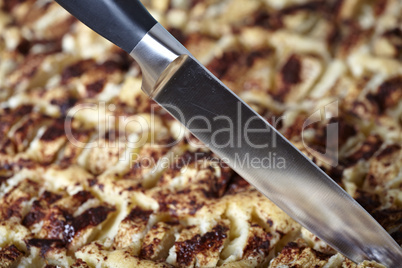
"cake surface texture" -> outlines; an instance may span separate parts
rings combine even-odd
[[[174,119],[141,91],[141,69],[128,54],[96,34],[51,0],[0,0],[0,267],[297,267],[379,268],[384,266],[374,262],[353,263],[297,223],[249,184],[190,134]],[[198,60],[312,160],[353,197],[402,245],[402,1],[395,0],[143,0],[144,4],[155,18],[181,42]],[[306,126],[305,121],[320,109],[330,116]],[[338,135],[329,135],[327,129],[330,124],[338,126]]]

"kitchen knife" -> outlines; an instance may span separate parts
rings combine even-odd
[[[402,250],[385,230],[349,195],[312,162],[206,69],[173,37],[152,17],[138,0],[56,0],[59,4],[92,29],[130,54],[140,66],[143,74],[143,90],[184,125],[200,140],[219,156],[225,159],[233,169],[290,216],[341,253],[357,263],[366,259],[380,262],[390,267],[398,267],[402,262]],[[285,160],[283,168],[256,168],[244,162],[239,164],[239,159],[261,162],[273,158]]]

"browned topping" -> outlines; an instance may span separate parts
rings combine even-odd
[[[259,26],[266,29],[271,30],[275,30],[279,29],[283,27],[283,23],[280,15],[278,14],[268,13],[267,11],[263,10],[258,10],[257,12],[252,15],[252,18],[250,23],[248,24],[251,26]]]
[[[82,204],[83,203],[87,201],[89,199],[93,198],[93,196],[90,192],[86,191],[81,191],[72,196],[77,202]]]
[[[153,212],[152,210],[144,210],[139,207],[134,207],[124,220],[125,221],[138,221],[138,220],[147,222],[148,221],[150,216]]]
[[[214,58],[214,59],[207,67],[213,74],[219,78],[222,78],[226,73],[232,65],[236,63],[241,55],[237,52],[231,51],[233,52],[225,52],[222,56],[221,58]]]
[[[186,265],[186,266],[190,265],[192,261],[194,256],[200,252],[209,251],[218,251],[222,245],[227,236],[227,232],[228,228],[224,226],[218,225],[213,228],[211,232],[208,232],[201,236],[198,234],[191,239],[181,242],[176,242],[175,245],[177,256],[177,263],[180,265]]]
[[[62,119],[58,120],[55,120],[46,130],[41,137],[40,140],[45,141],[52,141],[56,139],[65,135],[64,124],[64,120]]]
[[[75,146],[71,143],[67,143],[61,159],[60,158],[59,166],[62,170],[68,167],[76,161],[78,156],[82,149]],[[78,141],[86,143],[85,142],[90,138],[92,131],[93,130],[81,129],[77,129],[73,128],[72,131],[72,136]]]
[[[61,198],[61,195],[55,194],[48,191],[45,191],[39,199],[34,201],[31,208],[30,212],[24,217],[23,222],[22,220],[23,225],[28,227],[35,223],[39,222],[39,221],[45,217],[45,210],[49,207],[47,206],[55,202]]]
[[[65,157],[60,160],[59,165],[60,169],[65,169],[67,168],[73,163],[74,155],[72,156]]]
[[[1,9],[6,12],[10,12],[13,8],[24,2],[24,0],[8,0],[1,3],[3,4],[1,8]]]
[[[22,62],[17,70],[21,71],[20,77],[21,79],[26,78],[30,78],[34,76],[37,72],[41,63],[42,63],[44,59],[44,55],[31,55],[31,54],[26,57],[25,57],[23,62]],[[17,83],[20,81],[16,81]]]
[[[247,245],[244,249],[244,253],[248,253],[253,255],[257,253],[260,254],[262,253],[267,255],[269,253],[270,245],[270,240],[272,236],[272,235],[268,233],[264,233],[263,236],[255,235],[250,236],[248,240]]]
[[[339,135],[339,144],[341,145],[345,143],[349,138],[356,135],[357,134],[356,127],[351,124],[347,123],[346,120],[341,119],[343,118],[334,117],[330,119],[329,124],[336,123],[338,123]]]
[[[45,225],[42,229],[46,232],[46,238],[51,239],[60,239],[66,242],[66,241],[70,242],[66,236],[65,232],[67,223],[70,219],[71,221],[72,216],[58,208],[55,208],[51,209],[49,214],[47,215],[45,221],[49,224]]]
[[[0,175],[0,186],[10,178],[13,176],[9,175],[11,176],[4,176]]]
[[[21,116],[31,113],[33,109],[33,106],[31,105],[21,105],[23,106],[19,106],[13,113],[14,116]]]
[[[0,199],[0,219],[6,220],[14,216],[17,217],[22,217],[22,207],[23,209],[22,203],[29,200],[39,189],[39,185],[35,182],[27,179],[21,182],[15,186]]]
[[[199,209],[200,210],[204,205],[204,202],[200,203],[199,204],[196,200],[196,198],[190,198],[190,202],[188,203],[189,205],[189,214],[191,215],[195,215]]]
[[[86,267],[90,268],[89,267],[83,260],[78,258],[75,263],[70,266],[73,267],[82,267],[80,268],[84,267]]]
[[[205,0],[190,0],[191,4],[189,5],[192,7],[196,6],[197,4],[205,2]]]
[[[330,29],[329,32],[329,33],[326,39],[326,42],[328,45],[332,54],[335,54],[335,51],[337,46],[341,40],[342,39],[342,35],[341,30],[340,28],[333,25]]]
[[[31,211],[25,216],[22,222],[23,225],[28,227],[38,222],[45,217],[45,213],[42,210],[42,208],[39,201],[37,200],[35,200],[32,205]]]
[[[249,67],[253,66],[256,60],[265,58],[273,52],[269,49],[262,49],[260,50],[255,50],[246,55],[245,62],[248,67]]]
[[[2,118],[0,118],[0,133],[5,134],[9,131],[13,123],[14,119],[10,117],[2,116]],[[7,139],[4,136],[0,138],[0,141]]]
[[[153,241],[153,243],[149,244],[144,247],[141,248],[140,255],[141,258],[149,259],[149,256],[153,256],[154,255],[154,251],[155,245],[159,245],[161,241],[160,239],[156,238],[154,238]],[[154,228],[155,226],[151,227]]]
[[[327,254],[317,251],[313,249],[314,254],[318,259],[323,260],[327,260],[332,256],[331,254]]]
[[[124,71],[122,72],[128,71],[132,64],[136,64],[136,63],[130,55],[124,51],[120,49],[116,49],[118,50],[113,54],[113,59],[106,60],[104,63],[100,64],[98,68],[102,69],[103,70],[107,73],[112,73],[116,71]]]
[[[266,221],[269,226],[272,227],[273,225],[273,221],[270,219],[269,219]]]
[[[14,262],[18,261],[18,259],[22,257],[24,254],[23,252],[19,250],[16,246],[12,245],[5,247],[0,249],[0,265],[6,265],[1,267],[14,267]]]
[[[402,30],[398,28],[395,28],[395,29],[385,32],[384,35],[391,43],[396,48],[396,52],[397,52],[396,56],[400,59],[402,58]]]
[[[374,9],[374,12],[376,16],[380,16],[385,10],[388,2],[388,0],[377,0],[375,5],[373,5]]]
[[[398,230],[395,231],[391,233],[391,236],[399,245],[402,244],[402,225],[401,225]]]
[[[401,150],[401,146],[398,144],[393,144],[388,146],[384,149],[377,155],[377,159],[381,160],[382,159],[395,153]]]
[[[296,118],[292,125],[286,128],[284,132],[284,136],[288,139],[290,139],[295,136],[300,136],[300,135],[302,132],[303,125],[305,121],[305,115],[303,115],[296,117]],[[308,128],[314,128],[314,126],[317,126],[318,129],[318,123],[315,123],[310,125],[309,124]]]
[[[371,93],[367,95],[367,99],[376,104],[380,113],[384,113],[385,110],[393,107],[400,102],[400,100],[402,97],[402,76],[399,76],[384,82],[379,88],[377,93]]]
[[[289,242],[284,248],[284,250],[293,249],[303,249],[306,247],[299,247],[299,245],[295,242]]]
[[[64,34],[68,33],[70,31],[71,27],[76,20],[75,17],[71,16],[70,16],[62,20],[57,22],[53,24],[49,25],[48,31],[50,34],[49,39],[53,39],[60,40],[60,42]]]
[[[301,63],[300,60],[296,55],[292,55],[284,65],[282,68],[280,72],[282,76],[282,79],[285,84],[296,84],[300,82]]]
[[[17,162],[12,164],[13,167],[16,168],[20,169],[25,168],[30,169],[35,167],[37,163],[34,160],[30,159],[21,158],[20,160],[19,158]]]
[[[66,83],[70,78],[78,77],[82,75],[85,72],[90,69],[90,68],[95,66],[95,61],[91,59],[87,59],[89,60],[83,60],[73,64],[65,68],[61,75],[62,79],[61,78],[62,83]]]
[[[118,139],[121,133],[119,132],[117,131],[119,130],[114,129],[110,129],[108,132],[107,130],[103,137],[106,140],[114,141],[114,140]]]
[[[120,70],[120,64],[119,66],[118,62],[112,60],[108,60],[103,63],[97,66],[97,69],[102,70],[106,73],[112,73],[116,71]]]
[[[333,54],[337,54],[342,57],[345,57],[350,50],[362,40],[366,36],[370,34],[370,29],[366,30],[362,29],[359,24],[352,20],[347,20],[337,24],[332,24],[330,32],[326,39],[327,42]],[[332,17],[337,16],[342,8],[342,4],[343,0],[338,0],[332,8],[330,8],[330,13],[328,14]]]
[[[63,247],[72,241],[75,235],[85,228],[92,226],[96,226],[102,222],[108,217],[109,213],[115,210],[113,207],[101,206],[89,209],[80,215],[74,218],[70,213],[57,207],[58,206],[54,206],[50,209],[50,213],[46,216],[45,220],[45,224],[42,229],[42,233],[46,234],[46,239],[51,241],[57,240],[60,246]]]
[[[368,193],[361,190],[357,190],[356,192],[356,196],[354,197],[357,202],[370,213],[371,213],[378,208],[381,204],[379,200],[379,196],[375,194]]]
[[[16,48],[16,50],[20,53],[25,56],[29,55],[30,49],[35,45],[40,45],[44,47],[45,49],[44,54],[49,54],[53,53],[60,52],[62,48],[61,45],[61,39],[41,40],[30,40],[30,41],[24,38],[23,38]]]
[[[125,174],[124,173],[123,179],[133,179],[141,176],[142,170],[142,161],[139,161],[134,163],[129,171]]]
[[[29,53],[29,49],[30,50],[32,46],[31,42],[30,42],[26,39],[24,37],[16,48],[17,51],[25,56]]]
[[[100,206],[95,208],[90,208],[80,215],[73,219],[72,226],[73,227],[75,232],[77,232],[89,226],[96,226],[102,222],[106,219],[109,213],[115,211],[115,208],[111,207],[104,206]]]
[[[344,5],[344,0],[335,0],[332,6],[332,10],[330,10],[330,12],[332,11],[335,16],[339,16],[340,13],[342,9],[343,3]]]
[[[11,139],[5,138],[6,139],[1,142],[3,143],[0,143],[0,152],[3,154],[8,154],[12,155],[16,152],[16,148],[14,143],[13,143]]]
[[[152,256],[154,253],[154,245],[152,244],[150,244],[146,246],[141,249],[140,253],[140,257],[145,258],[147,257],[145,256]]]
[[[26,148],[27,146],[26,141],[31,141],[34,137],[36,133],[36,131],[43,123],[47,121],[48,117],[44,115],[40,114],[32,113],[27,117],[23,118],[23,121],[21,125],[16,129],[14,134],[12,138],[13,138],[14,143],[18,152],[20,152]]]
[[[208,198],[218,198],[222,197],[225,193],[228,185],[231,178],[232,173],[230,169],[227,169],[221,168],[221,176],[217,177],[216,175],[209,177],[206,179],[206,183],[210,185],[208,191],[203,189],[203,191],[204,195]],[[210,165],[211,174],[213,174],[214,170]]]
[[[120,50],[114,54],[114,58],[107,60],[101,64],[97,64],[94,60],[90,59],[86,60],[82,60],[65,68],[62,74],[62,83],[67,83],[70,78],[78,77],[91,69],[95,69],[99,71],[104,73],[109,74],[113,73],[117,71],[127,71],[133,63],[132,59],[128,54],[121,50]],[[100,81],[96,81],[91,87],[95,88],[95,87],[99,88],[99,85],[95,85],[95,83],[100,84]],[[100,91],[94,89],[94,93]]]
[[[280,253],[280,254],[276,260],[277,261],[280,263],[287,263],[292,262],[293,259],[299,255],[299,253],[305,248],[304,244],[303,246],[299,246],[298,244],[294,242],[290,242],[284,247]]]
[[[328,7],[326,6],[326,2],[321,0],[317,1],[313,1],[305,3],[299,5],[295,5],[288,7],[285,8],[280,11],[282,15],[283,14],[291,14],[295,13],[299,11],[307,11],[318,12],[316,11],[326,12]]]
[[[49,102],[53,105],[55,105],[59,107],[62,115],[66,115],[67,111],[76,104],[78,98],[74,97],[69,96],[71,97],[60,99],[53,99]]]
[[[349,156],[343,161],[345,166],[349,166],[353,165],[359,161],[360,160],[367,160],[372,157],[375,152],[380,148],[383,142],[381,138],[378,136],[369,136],[360,148],[355,152],[351,155]]]
[[[372,174],[368,174],[366,177],[366,182],[372,187],[376,187],[374,186],[378,185],[378,182],[376,177]]]
[[[31,118],[29,118],[29,119],[25,121],[23,125],[22,125],[15,131],[14,140],[17,145],[21,145],[23,144],[25,139],[29,136],[30,132],[29,130],[30,130],[35,123],[37,123],[35,119]]]
[[[27,241],[27,245],[29,249],[31,246],[40,248],[41,255],[43,256],[50,250],[56,248],[62,248],[66,245],[65,244],[62,240],[56,239],[39,239],[35,238]]]
[[[383,36],[393,38],[391,37],[399,38],[397,39],[402,38],[402,30],[398,28],[394,28],[394,29],[387,31],[383,34]]]
[[[16,260],[24,254],[24,252],[20,251],[16,246],[12,245],[11,246],[5,247],[1,249],[0,250],[0,260],[5,260],[14,261]]]
[[[342,178],[344,169],[342,166],[339,165],[335,167],[332,167],[328,170],[324,170],[331,178],[332,179],[339,184],[342,182]]]
[[[103,89],[105,85],[105,79],[100,79],[90,84],[86,85],[87,95],[89,97],[93,97],[100,93]]]
[[[165,191],[157,192],[153,197],[158,201],[159,205],[159,212],[167,212],[174,217],[178,217],[178,215],[183,213],[191,215],[195,215],[206,203],[200,200],[195,190],[194,193],[190,188],[186,188],[178,191]]]
[[[251,23],[246,25],[260,26],[266,29],[271,30],[277,30],[284,27],[283,21],[283,17],[289,15],[302,11],[306,12],[310,12],[314,14],[320,13],[324,18],[329,19],[334,19],[335,16],[339,11],[342,4],[342,0],[334,1],[331,2],[319,0],[317,1],[312,1],[305,3],[293,5],[284,8],[276,12],[269,12],[263,9],[260,9],[252,15]]]
[[[275,261],[278,262],[275,264],[290,264],[297,260],[299,256],[303,255],[304,252],[309,251],[313,254],[312,257],[321,260],[325,261],[329,259],[332,255],[330,255],[322,253],[310,248],[303,240],[299,239],[295,241],[297,242],[291,242],[286,245],[283,249],[278,257]],[[318,266],[316,267],[320,267],[322,266]]]
[[[122,54],[120,54],[120,62],[114,61],[115,60],[110,60],[106,61],[99,66],[99,68],[103,70],[107,73],[113,73],[113,72],[121,70],[122,71],[126,71],[128,70],[130,66],[132,61],[128,60],[129,59]]]
[[[372,213],[371,215],[387,230],[389,230],[398,226],[402,224],[402,209],[398,209],[390,208],[388,209],[378,210]]]
[[[177,28],[169,28],[168,30],[179,42],[183,44],[185,43],[187,38],[184,34],[182,30]]]
[[[281,81],[278,90],[274,96],[275,99],[279,101],[283,101],[286,95],[287,95],[291,88],[291,86],[298,84],[301,80],[301,62],[299,57],[295,55],[291,55],[287,61],[282,67],[280,71],[280,77]]]
[[[97,184],[98,181],[97,178],[92,178],[94,179],[88,179],[88,185],[91,187]]]
[[[250,184],[245,180],[237,174],[234,174],[227,188],[227,190],[225,194],[235,194],[239,192],[243,191],[249,188],[250,186]]]
[[[208,64],[207,68],[215,75],[219,78],[223,80],[230,81],[234,82],[239,80],[247,72],[249,68],[253,66],[258,59],[263,59],[273,52],[267,48],[266,49],[256,50],[251,52],[245,51],[233,51],[225,52],[221,57],[215,58]],[[250,87],[250,83],[253,81],[249,81],[249,83],[244,85],[243,84],[239,85],[245,88]]]

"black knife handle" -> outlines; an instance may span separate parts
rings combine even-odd
[[[54,0],[78,19],[96,32],[115,44],[127,52],[130,53],[144,36],[157,22],[148,12],[139,0]]]

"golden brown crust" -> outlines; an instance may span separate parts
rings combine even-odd
[[[16,246],[12,245],[9,246],[4,248],[3,247],[0,251],[0,263],[1,267],[8,268],[17,267],[19,261],[24,254],[24,253],[19,250]]]
[[[118,263],[122,267],[220,266],[227,267],[289,267],[292,263],[298,267],[378,267],[374,263],[353,264],[295,222],[226,165],[187,132],[187,140],[180,140],[180,125],[141,91],[141,73],[139,67],[127,54],[80,23],[52,1],[0,0],[0,266],[37,267],[111,267]],[[203,0],[184,1],[153,0],[144,2],[155,17],[209,69],[343,187],[401,244],[401,116],[401,3],[397,0],[378,1],[354,0],[349,1]],[[337,116],[303,127],[309,116],[324,107]],[[334,151],[321,159],[309,149],[324,154],[328,146],[327,142],[339,144],[338,166],[330,166]],[[327,140],[327,124],[339,124],[338,140]],[[336,100],[338,111],[327,105]]]

